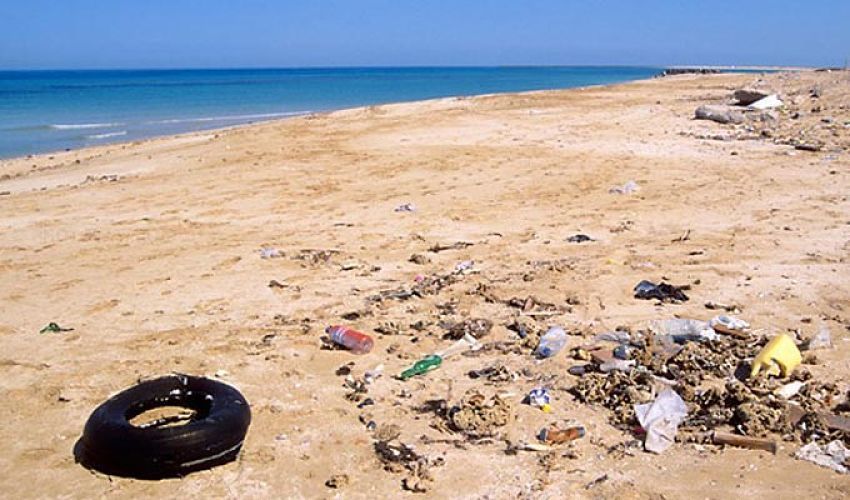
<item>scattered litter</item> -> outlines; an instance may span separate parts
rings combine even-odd
[[[718,445],[726,445],[750,449],[767,451],[776,455],[778,447],[776,441],[768,439],[750,437],[716,431],[712,432],[712,443]]]
[[[284,256],[283,252],[275,248],[262,248],[260,251],[261,258],[266,259],[275,258],[279,258]]]
[[[583,438],[586,434],[586,429],[582,426],[574,425],[562,428],[555,424],[543,428],[538,435],[539,440],[549,445],[562,444],[577,440]]]
[[[683,292],[690,289],[689,285],[682,286],[676,286],[663,282],[657,285],[647,280],[643,280],[634,287],[635,298],[648,300],[655,299],[665,302],[671,302],[675,303],[688,301],[689,297]]]
[[[342,346],[356,354],[363,354],[368,353],[373,348],[374,342],[371,337],[346,326],[330,326],[326,328],[325,332],[333,343]]]
[[[758,110],[762,110],[771,109],[781,107],[785,104],[778,98],[777,94],[772,94],[748,105],[748,109]]]
[[[639,185],[635,181],[631,180],[620,186],[616,186],[609,189],[609,193],[614,194],[633,194],[639,190]]]
[[[382,376],[384,368],[384,364],[380,364],[373,369],[366,371],[364,374],[364,382],[367,384],[372,384],[376,380]]]
[[[460,339],[455,342],[447,348],[441,351],[434,353],[439,356],[444,360],[452,356],[465,352],[478,350],[482,348],[483,346],[473,334],[471,332],[467,333]]]
[[[535,351],[535,355],[539,358],[549,358],[555,356],[566,345],[567,337],[566,332],[561,327],[551,327],[540,339],[540,341]]]
[[[636,365],[636,360],[624,360],[616,358],[613,358],[599,365],[599,369],[601,372],[606,373],[613,371],[630,372]]]
[[[50,322],[50,323],[40,330],[39,333],[42,334],[49,332],[54,333],[65,332],[75,330],[72,328],[67,328],[61,327],[58,323],[54,322]]]
[[[629,332],[617,330],[616,331],[606,332],[594,336],[591,340],[592,343],[596,343],[604,341],[617,343],[618,344],[624,344],[630,342],[630,336]]]
[[[676,318],[672,319],[651,321],[650,328],[656,335],[665,336],[669,336],[675,342],[681,344],[690,341],[696,341],[700,342],[707,341],[716,340],[718,336],[715,330],[707,322],[691,319],[683,319]]]
[[[729,335],[733,335],[741,337],[747,337],[746,329],[747,331],[750,326],[747,322],[731,316],[725,315],[720,315],[713,318],[709,321],[709,324],[716,332]]]
[[[831,339],[830,331],[826,325],[821,325],[817,333],[807,342],[807,350],[829,349],[833,347]]]
[[[577,234],[572,236],[568,237],[566,241],[572,243],[578,243],[591,242],[595,240],[589,236],[584,234]]]
[[[778,389],[774,391],[775,394],[785,399],[790,399],[797,395],[800,391],[806,384],[806,382],[800,381],[795,381],[784,385]]]
[[[442,364],[443,358],[436,354],[432,354],[418,361],[411,367],[403,371],[398,377],[402,380],[407,380],[412,377],[423,374],[438,368]]]
[[[544,412],[548,413],[551,412],[551,404],[550,406],[551,398],[549,393],[546,388],[539,387],[530,391],[526,399],[529,405],[539,408]]]
[[[520,441],[516,443],[510,443],[506,451],[507,454],[512,454],[518,451],[548,452],[552,451],[552,447],[543,444],[533,443],[529,443],[524,441]]]
[[[646,439],[643,447],[648,451],[656,453],[662,453],[674,443],[679,424],[684,420],[688,412],[687,406],[680,396],[674,391],[668,388],[661,392],[653,403],[635,405],[634,410],[641,427],[646,431]]]
[[[396,207],[394,210],[396,212],[415,212],[416,210],[416,206],[412,203],[406,203]]]
[[[616,347],[613,351],[613,356],[618,359],[623,360],[628,360],[630,356],[631,348],[627,345],[623,344]]]
[[[770,341],[755,358],[752,363],[750,376],[755,377],[763,370],[765,375],[787,377],[802,361],[802,355],[791,337],[785,334],[779,334]]]
[[[466,260],[459,263],[455,266],[455,272],[460,273],[470,270],[474,267],[474,261],[470,260]]]
[[[814,442],[805,445],[796,452],[795,457],[799,459],[808,461],[843,474],[849,473],[847,464],[850,463],[850,452],[841,441],[835,440],[824,446],[818,444]]]

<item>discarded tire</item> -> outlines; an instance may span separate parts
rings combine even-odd
[[[120,393],[100,405],[88,419],[82,436],[75,447],[76,459],[84,466],[107,474],[146,479],[157,479],[182,476],[191,472],[211,467],[234,460],[241,449],[251,418],[249,406],[242,394],[233,387],[213,380],[183,375],[174,375],[144,382]],[[141,427],[129,423],[133,418],[149,410],[166,406],[182,407],[195,411],[194,415],[187,424],[174,426],[162,426],[174,422],[176,418],[164,418]]]

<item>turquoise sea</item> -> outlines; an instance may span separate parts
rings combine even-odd
[[[569,67],[379,68],[191,70],[61,71],[0,71],[0,158],[12,157],[234,125],[307,113],[368,105],[452,96],[578,87],[647,78],[659,73],[661,68],[639,67]]]

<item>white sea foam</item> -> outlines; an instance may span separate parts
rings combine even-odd
[[[112,137],[125,136],[127,133],[126,129],[122,131],[114,132],[98,134],[89,135],[85,136],[86,139],[95,140],[104,139]]]
[[[49,128],[59,130],[91,129],[98,128],[111,128],[123,125],[122,123],[88,123],[84,124],[52,124],[48,126]]]
[[[190,123],[237,121],[246,120],[276,118],[308,114],[310,111],[299,111],[297,112],[290,112],[270,113],[258,114],[232,115],[192,118],[178,119],[170,119],[145,122],[148,124],[167,124]]]

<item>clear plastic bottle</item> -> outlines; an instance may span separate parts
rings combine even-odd
[[[548,331],[542,336],[538,345],[535,351],[536,355],[541,358],[547,358],[552,357],[558,353],[566,345],[567,339],[566,331],[559,327],[550,327]]]
[[[372,349],[374,342],[372,338],[367,335],[345,326],[336,325],[327,327],[325,333],[330,337],[331,341],[348,349],[357,354],[363,354],[367,353]]]

